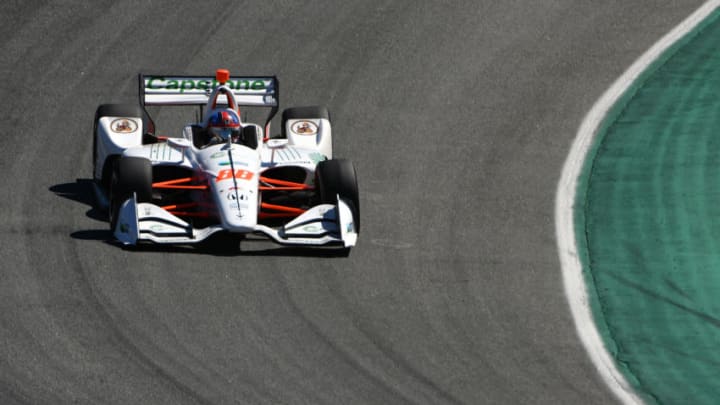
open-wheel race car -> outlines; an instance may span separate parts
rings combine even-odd
[[[127,246],[146,242],[160,244],[195,244],[215,235],[236,242],[249,235],[262,235],[281,245],[334,246],[346,251],[356,244],[359,230],[359,199],[355,168],[349,160],[333,158],[330,115],[325,107],[302,107],[285,109],[282,114],[281,135],[270,137],[270,123],[279,108],[277,77],[235,76],[220,68],[214,77],[185,76],[139,75],[140,104],[103,104],[97,108],[94,121],[93,172],[95,195],[100,207],[108,211],[111,231],[116,239]],[[198,122],[184,126],[180,137],[156,136],[155,125],[145,107],[154,106],[198,105]],[[240,107],[266,107],[270,110],[263,126],[242,121]]]

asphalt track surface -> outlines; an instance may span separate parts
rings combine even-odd
[[[606,403],[614,401],[579,344],[564,296],[554,234],[554,194],[561,167],[580,121],[598,97],[644,50],[700,5],[701,1],[530,1],[404,2],[219,2],[198,7],[197,2],[65,2],[58,4],[9,1],[0,3],[0,87],[2,91],[0,237],[0,404],[104,403],[109,404],[334,403]],[[359,243],[348,258],[336,258],[254,243],[238,255],[180,249],[125,250],[107,242],[110,236],[93,203],[90,189],[92,116],[98,103],[136,101],[136,73],[210,74],[219,66],[237,73],[279,75],[283,107],[324,103],[332,110],[336,155],[353,159],[359,172],[363,227]],[[156,112],[161,133],[192,117],[164,109]]]

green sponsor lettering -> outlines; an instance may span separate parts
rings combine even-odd
[[[155,80],[162,81],[165,79],[162,77],[151,77],[147,79],[147,83],[146,87],[152,89],[156,89],[161,87],[154,87],[153,85],[153,81]]]
[[[249,84],[250,84],[248,80],[237,80],[234,84],[231,80],[231,88],[234,90],[239,90],[243,89],[246,90],[249,88]]]
[[[209,80],[199,80],[197,84],[197,89],[204,90],[211,88],[209,87],[211,83]]]
[[[181,95],[185,90],[191,90],[195,88],[195,82],[191,80],[183,80],[181,83],[180,87],[180,91]]]
[[[177,91],[181,94],[189,90],[209,90],[217,88],[220,84],[216,79],[175,79],[158,76],[145,77],[145,87],[149,89],[158,89],[173,90]],[[266,89],[266,84],[264,80],[260,79],[240,79],[232,80],[232,79],[225,83],[229,88],[235,91],[257,91]]]

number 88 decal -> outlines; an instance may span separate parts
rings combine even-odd
[[[251,180],[255,174],[253,172],[241,169],[236,170],[233,177],[233,171],[229,169],[224,169],[219,171],[216,178],[216,182],[220,182],[220,181],[229,179],[234,178],[242,180]]]

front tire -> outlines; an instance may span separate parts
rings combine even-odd
[[[317,166],[317,172],[316,185],[319,192],[320,203],[325,204],[336,204],[338,194],[345,199],[349,200],[355,224],[356,232],[360,232],[360,214],[359,195],[357,181],[356,171],[351,161],[344,159],[333,159],[320,162]]]
[[[109,192],[110,207],[109,211],[110,217],[110,228],[113,233],[116,227],[120,208],[125,201],[135,193],[137,202],[150,202],[152,199],[152,168],[151,163],[148,159],[133,157],[121,157],[115,164],[113,171]]]

